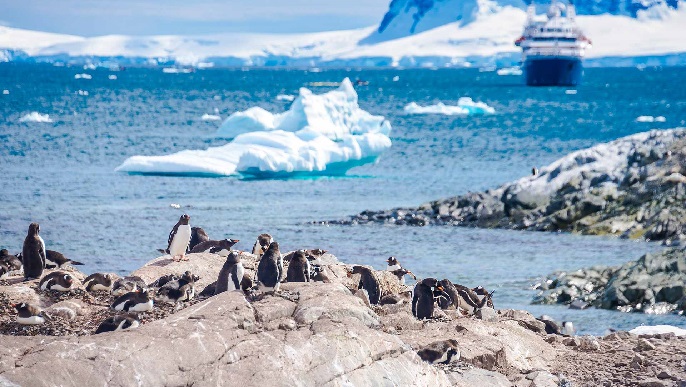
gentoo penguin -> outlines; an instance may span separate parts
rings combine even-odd
[[[156,291],[155,300],[157,301],[169,303],[177,303],[183,301],[190,301],[195,295],[195,288],[194,277],[190,271],[186,271],[179,279],[170,281],[166,283]]]
[[[417,353],[421,359],[431,364],[439,363],[443,364],[447,364],[453,361],[457,361],[460,357],[460,353],[457,340],[453,339],[447,339],[449,340],[437,341],[432,343],[417,351]]]
[[[451,281],[447,279],[442,279],[440,283],[444,290],[446,294],[448,294],[449,298],[445,297],[440,297],[438,300],[438,304],[441,309],[457,309],[459,306],[459,301],[460,297],[455,285]]]
[[[193,248],[189,253],[194,253],[209,252],[217,254],[224,256],[229,254],[229,252],[232,246],[239,242],[239,240],[233,239],[224,239],[222,240],[208,240],[200,243]]]
[[[405,292],[398,294],[390,294],[386,295],[381,298],[379,303],[380,305],[395,304],[401,304],[407,302],[409,302],[412,297],[411,291],[407,291],[409,292]]]
[[[121,278],[117,279],[112,286],[111,290],[111,294],[118,296],[125,294],[129,292],[142,291],[147,290],[148,288],[144,281],[140,277],[136,276],[128,276]]]
[[[66,258],[62,253],[52,250],[46,250],[46,263],[45,267],[48,269],[61,268],[64,264],[69,263],[72,265],[84,265],[83,263]]]
[[[413,291],[412,308],[413,315],[419,319],[424,319],[431,318],[433,314],[435,299],[441,297],[449,298],[450,297],[444,290],[436,278],[426,278],[416,284]]]
[[[371,304],[378,304],[380,300],[381,296],[381,290],[379,282],[376,277],[370,269],[362,266],[353,266],[352,270],[348,272],[348,276],[350,277],[355,274],[360,274],[361,276],[357,288],[366,290],[369,296],[369,300]]]
[[[561,326],[553,319],[549,316],[543,315],[535,319],[542,322],[545,324],[545,330],[547,334],[555,334],[567,336],[574,336],[575,332],[572,322],[567,321],[563,321]]]
[[[0,278],[1,278],[10,272],[9,266],[3,261],[0,261]]]
[[[286,282],[309,282],[310,280],[311,270],[309,261],[306,256],[304,250],[297,250],[293,256],[288,267],[287,274]]]
[[[252,254],[257,255],[259,258],[265,252],[273,241],[272,235],[265,233],[259,235],[254,245],[252,250]]]
[[[245,272],[243,265],[240,259],[240,255],[232,250],[229,254],[218,276],[214,293],[215,295],[227,291],[242,290],[241,281],[242,283]]]
[[[480,297],[482,302],[484,301],[484,296],[486,300],[485,306],[492,308],[494,308],[494,305],[492,301],[492,295],[494,294],[495,290],[489,292],[484,288],[482,286],[478,286],[476,287],[471,289],[472,291]]]
[[[396,258],[392,256],[387,259],[388,266],[387,266],[386,270],[397,276],[401,284],[405,285],[405,275],[411,275],[415,281],[417,279],[415,275],[410,271],[402,267]]]
[[[110,307],[115,310],[120,311],[142,312],[151,310],[153,307],[153,302],[147,291],[140,291],[130,292],[116,298]]]
[[[46,259],[46,252],[44,240],[39,236],[40,227],[38,223],[31,223],[29,227],[28,234],[24,242],[22,252],[22,256],[25,280],[29,280],[31,278],[40,278],[45,267]]]
[[[187,253],[190,253],[195,246],[202,242],[210,240],[208,235],[205,230],[200,227],[191,227],[191,238],[187,249]]]
[[[171,255],[173,260],[182,260],[185,258],[186,250],[190,242],[191,234],[191,228],[189,222],[190,218],[188,214],[183,214],[170,232],[168,240],[168,246],[166,252]]]
[[[532,176],[534,176],[538,175],[539,171],[537,167],[533,166],[535,167],[532,167]]]
[[[10,271],[16,270],[20,270],[22,266],[22,262],[17,256],[10,254],[7,249],[2,249],[0,252],[0,263],[4,263]]]
[[[40,290],[54,290],[63,292],[72,290],[74,284],[73,277],[69,274],[65,272],[61,271],[55,271],[45,276],[40,280],[39,285]]]
[[[16,320],[19,324],[26,325],[34,325],[43,324],[48,316],[39,308],[24,302],[19,304],[15,304],[14,307],[18,313]]]
[[[283,262],[278,243],[274,241],[269,246],[262,256],[258,265],[257,274],[258,288],[262,291],[278,291],[280,286],[281,277],[283,270]]]
[[[95,273],[90,275],[84,280],[83,284],[87,292],[88,291],[111,291],[115,279],[113,274],[105,273]]]
[[[100,324],[95,332],[97,334],[106,332],[124,330],[137,328],[141,324],[137,318],[134,314],[123,314],[110,317],[105,320]]]

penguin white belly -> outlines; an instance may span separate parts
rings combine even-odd
[[[398,264],[394,265],[390,265],[387,267],[387,271],[391,271],[391,272],[396,270],[400,270],[401,268],[402,267]]]
[[[169,249],[172,256],[177,256],[184,255],[189,244],[191,236],[191,229],[190,225],[179,225],[176,233],[173,238],[171,245]]]
[[[42,285],[41,283],[40,289],[43,290],[48,290],[48,287],[51,282],[51,280],[47,280],[49,281],[45,281]]]
[[[227,257],[230,252],[230,251],[226,249],[223,249],[214,253],[223,257]],[[209,252],[209,250],[205,252]]]
[[[139,312],[143,312],[151,310],[153,307],[153,301],[152,299],[147,302],[138,304],[130,308],[129,311]]]
[[[111,288],[110,286],[106,286],[101,284],[96,284],[92,286],[91,289],[92,290],[100,291],[101,290],[109,291]]]
[[[236,267],[236,279],[238,283],[238,284],[237,288],[233,278],[231,274],[229,277],[228,282],[228,286],[227,290],[229,291],[242,290],[241,286],[241,282],[243,278],[245,271],[243,265],[239,262]]]
[[[66,288],[58,284],[54,284],[50,289],[51,290],[55,290],[65,292],[71,290],[71,288]]]
[[[20,324],[27,325],[35,325],[42,324],[46,321],[43,317],[39,316],[33,316],[29,317],[17,317],[16,321]]]
[[[125,328],[123,328],[123,325],[128,321],[124,320],[122,321],[121,321],[115,330],[116,331],[123,330],[134,329],[138,327],[139,326],[139,322],[136,320],[133,321],[129,327]]]

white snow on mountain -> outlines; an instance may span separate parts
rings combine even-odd
[[[275,115],[258,107],[231,115],[222,125],[216,134],[233,138],[228,144],[203,150],[186,150],[165,156],[132,156],[115,170],[134,174],[217,176],[240,175],[259,178],[286,177],[297,175],[341,175],[353,167],[374,161],[380,154],[391,146],[389,135],[391,127],[384,117],[371,115],[357,106],[357,95],[347,77],[338,89],[318,96],[303,88],[287,112]]]
[[[507,5],[507,0],[496,3],[490,0],[436,0],[412,29],[413,13],[396,15],[380,34],[377,27],[340,31],[299,34],[272,34],[234,33],[197,36],[134,36],[112,35],[88,38],[0,27],[0,57],[6,60],[69,61],[80,63],[104,61],[134,64],[204,65],[211,63],[220,66],[387,66],[410,67],[476,66],[494,65],[501,67],[515,65],[520,59],[520,51],[512,42],[521,35],[526,16],[524,10],[518,6]],[[661,64],[686,64],[686,3],[681,1],[677,10],[661,5],[637,13],[637,17],[607,14],[577,17],[578,24],[593,42],[593,47],[587,51],[587,65],[634,65],[638,63]],[[390,5],[399,4],[404,0],[394,0]],[[512,0],[512,5],[518,5],[519,0]],[[460,5],[460,9],[445,8]]]

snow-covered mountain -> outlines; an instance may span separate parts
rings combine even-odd
[[[335,67],[346,66],[375,67],[512,66],[520,61],[520,50],[512,43],[521,34],[526,17],[523,0],[392,0],[379,25],[361,29],[305,34],[271,34],[235,33],[194,36],[134,36],[112,35],[88,38],[0,27],[0,61],[23,61],[137,65],[197,65],[204,62],[211,62],[218,66],[264,66]],[[577,0],[578,23],[594,44],[587,52],[586,65],[623,66],[640,64],[657,65],[686,65],[686,0]]]

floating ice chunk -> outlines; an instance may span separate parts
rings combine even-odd
[[[284,94],[280,94],[278,95],[277,95],[276,99],[280,101],[292,101],[296,98],[295,97],[294,95]]]
[[[361,135],[347,135],[339,141],[334,141],[319,133],[309,129],[305,129],[294,133],[285,131],[253,132],[240,135],[226,145],[205,150],[188,150],[165,156],[132,156],[116,169],[116,171],[138,174],[182,176],[227,176],[239,174],[258,178],[285,177],[297,175],[342,175],[350,168],[374,161],[380,154],[391,146],[391,141],[386,135],[379,133],[369,133]]]
[[[196,65],[198,69],[203,69],[212,68],[215,66],[214,62],[198,62],[197,65]]]
[[[392,82],[396,82],[399,81],[400,77],[398,76],[394,76],[392,80],[394,81]]]
[[[83,96],[88,96],[89,94],[89,92],[84,90],[79,90],[78,89],[77,94]]]
[[[10,91],[6,89],[4,89],[2,94],[5,95],[9,95],[10,93]]]
[[[84,71],[85,70],[95,70],[97,68],[94,64],[90,63],[89,63],[83,66]]]
[[[169,68],[163,68],[163,73],[175,74],[179,73],[183,73],[185,74],[193,72],[193,69],[191,68],[179,68],[171,67]]]
[[[110,80],[116,80],[117,78],[117,76],[112,74],[113,75],[109,75],[108,78]]]
[[[19,119],[19,122],[31,122],[50,123],[54,121],[48,116],[50,115],[47,114],[42,114],[34,111],[25,115]]]
[[[409,114],[433,114],[456,115],[476,115],[493,114],[495,113],[495,109],[482,102],[474,102],[470,97],[463,97],[458,100],[458,105],[446,105],[441,102],[434,105],[422,106],[412,102],[404,107],[404,111]]]
[[[85,73],[81,74],[77,74],[73,77],[76,79],[88,79],[88,80],[92,79],[92,75]]]
[[[650,335],[668,333],[674,332],[676,336],[686,336],[686,329],[684,329],[669,325],[657,325],[653,326],[640,326],[633,329],[628,332],[637,335]]]
[[[655,117],[651,116],[640,116],[636,118],[636,122],[643,122],[647,123],[658,122],[666,122],[666,118],[663,116],[659,116]]]
[[[242,112],[235,113],[228,117],[218,130],[217,135],[233,138],[243,133],[262,131],[282,130],[290,132],[295,132],[307,127],[333,140],[340,140],[345,136],[351,134],[380,133],[388,135],[391,129],[390,123],[382,116],[375,116],[361,109],[358,104],[358,96],[349,79],[345,78],[337,89],[320,95],[316,95],[306,88],[301,88],[298,96],[291,105],[288,111],[277,114],[273,114],[259,107],[254,107]]]
[[[521,68],[517,67],[512,67],[508,68],[502,68],[497,70],[497,74],[502,76],[513,75],[517,76],[522,75],[523,72],[522,72]]]
[[[182,207],[178,204],[176,203],[172,203],[171,202],[170,207],[177,209],[179,209]]]
[[[206,121],[216,121],[221,120],[221,117],[218,115],[204,114],[201,116],[201,120]]]
[[[565,90],[565,94],[570,95],[575,95],[577,94],[577,90],[571,89],[567,89],[569,90]]]

